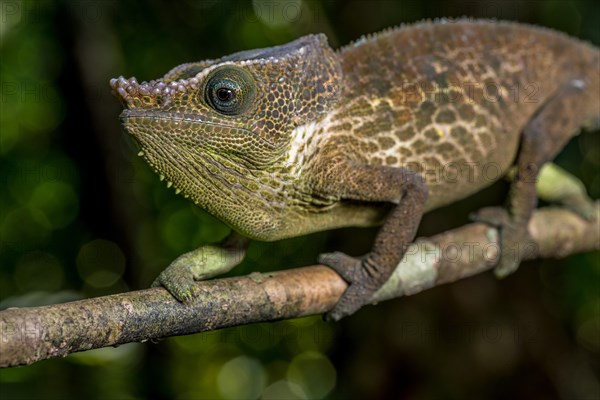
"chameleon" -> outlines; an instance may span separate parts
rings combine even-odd
[[[238,52],[221,58],[189,63],[175,67],[162,78],[140,83],[134,78],[119,77],[110,81],[113,92],[124,106],[120,119],[124,128],[140,146],[140,154],[167,185],[230,226],[231,234],[220,243],[205,245],[179,257],[159,275],[154,285],[164,286],[175,298],[185,303],[195,299],[195,281],[227,272],[242,261],[250,240],[272,241],[340,227],[380,226],[370,252],[359,258],[339,252],[322,254],[318,261],[334,269],[349,285],[325,319],[335,321],[352,314],[366,304],[396,268],[414,238],[423,213],[457,201],[479,191],[513,171],[506,205],[480,209],[472,217],[498,228],[501,242],[495,275],[504,276],[516,271],[530,237],[526,226],[538,202],[537,183],[546,175],[561,176],[568,185],[550,184],[545,197],[592,219],[592,202],[579,180],[550,162],[579,130],[600,128],[600,53],[599,48],[551,29],[511,22],[466,19],[423,21],[368,35],[334,51],[323,34],[311,34],[282,45]]]

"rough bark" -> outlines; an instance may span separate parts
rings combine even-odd
[[[126,343],[213,330],[225,327],[322,313],[332,308],[346,288],[346,283],[328,267],[318,265],[265,274],[255,273],[246,276],[198,282],[201,294],[194,304],[186,305],[179,303],[164,289],[156,288],[41,307],[7,309],[0,312],[0,366],[5,367],[30,364],[43,359],[62,357],[74,352]],[[387,283],[373,298],[373,302],[414,294],[431,287],[451,282],[486,271],[495,265],[498,247],[498,231],[484,224],[474,223],[425,239],[417,240]],[[600,248],[599,218],[588,222],[565,209],[547,208],[536,212],[529,227],[534,243],[526,245],[525,259],[559,257]]]

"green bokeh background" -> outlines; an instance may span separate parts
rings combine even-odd
[[[312,32],[325,32],[334,48],[382,28],[427,18],[469,16],[514,20],[549,26],[598,45],[600,41],[600,8],[594,0],[526,1],[284,1],[224,2],[213,0],[163,2],[0,0],[0,308],[40,305],[145,288],[171,260],[183,252],[224,237],[229,229],[167,188],[136,155],[136,146],[120,131],[118,102],[111,97],[108,79],[121,75],[147,80],[158,77],[179,63],[217,57],[244,49],[280,44]],[[598,252],[573,256],[560,261],[544,260],[526,263],[515,275],[498,282],[488,273],[409,297],[367,308],[337,324],[325,324],[318,316],[235,328],[148,343],[96,350],[0,372],[0,398],[80,399],[297,398],[463,399],[467,398],[600,399],[600,265]],[[242,274],[312,264],[320,252],[336,249],[358,255],[368,249],[375,230],[347,229],[272,243],[253,243],[248,259],[230,274]],[[597,134],[576,137],[559,158],[558,163],[582,179],[594,199],[600,196],[600,147]],[[427,235],[464,224],[469,212],[485,205],[500,204],[506,193],[506,183],[499,183],[478,195],[425,217],[419,234]]]

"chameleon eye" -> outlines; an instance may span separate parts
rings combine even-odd
[[[225,87],[221,87],[216,90],[216,96],[220,103],[221,102],[225,103],[227,102],[231,102],[235,100],[235,91],[231,89]]]
[[[205,88],[205,98],[207,103],[219,113],[227,115],[239,115],[246,111],[252,103],[254,99],[256,90],[253,79],[247,71],[241,68],[233,66],[225,66],[216,70],[207,78]]]

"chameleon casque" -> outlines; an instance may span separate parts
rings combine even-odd
[[[358,310],[393,272],[414,236],[424,212],[457,201],[493,183],[513,166],[517,166],[506,206],[481,209],[474,218],[499,227],[501,246],[496,275],[504,276],[516,269],[522,257],[518,247],[529,240],[527,224],[537,203],[536,182],[542,166],[551,160],[581,127],[597,129],[600,124],[600,51],[596,47],[552,30],[514,23],[462,19],[454,21],[421,22],[374,34],[334,51],[323,34],[305,36],[284,45],[240,52],[222,58],[180,65],[160,79],[142,83],[121,77],[111,81],[112,88],[125,107],[120,117],[125,129],[139,143],[144,159],[169,185],[232,227],[232,234],[218,245],[203,246],[178,258],[156,280],[181,301],[192,301],[195,289],[194,282],[229,270],[243,259],[249,239],[271,241],[339,227],[381,225],[371,251],[360,259],[337,252],[322,255],[319,261],[335,269],[350,285],[326,318],[337,320]],[[562,170],[561,177],[576,183],[549,196],[590,218],[591,202],[577,179]],[[490,164],[502,172],[492,179],[484,172]]]

